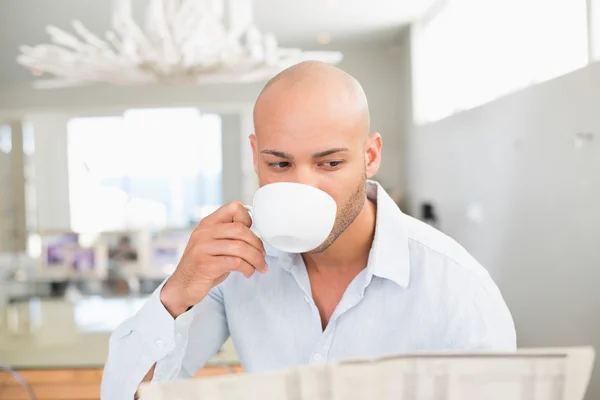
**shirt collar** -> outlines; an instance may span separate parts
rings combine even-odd
[[[376,226],[374,238],[368,260],[367,271],[367,278],[370,282],[372,275],[390,280],[402,287],[408,287],[410,275],[410,263],[408,241],[408,236],[406,230],[405,216],[393,200],[378,182],[367,180],[367,198],[377,204]],[[296,265],[300,255],[281,252],[271,247],[264,246],[268,255],[278,257],[278,264],[284,269],[289,271]]]
[[[410,275],[410,257],[408,243],[408,234],[406,230],[406,217],[397,205],[380,184],[374,181],[367,181],[367,198],[377,204],[377,212],[375,233],[367,267],[368,276],[373,275],[390,280],[402,287],[408,287]]]

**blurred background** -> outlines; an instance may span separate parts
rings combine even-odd
[[[382,167],[376,177],[406,213],[429,222],[460,242],[487,268],[500,287],[515,319],[520,347],[591,345],[600,348],[600,117],[600,0],[228,0],[150,0],[84,1],[0,0],[0,369],[7,365],[20,372],[39,399],[99,399],[99,384],[111,330],[137,311],[151,292],[172,272],[191,231],[201,218],[230,199],[250,203],[256,184],[247,137],[252,131],[252,105],[268,77],[302,59],[326,59],[353,75],[362,83],[370,103],[373,130],[382,133],[384,144]],[[199,375],[223,374],[241,370],[229,341]],[[0,399],[29,399],[28,394],[9,373],[0,372]],[[211,75],[193,62],[215,56],[239,63],[224,75]],[[183,3],[209,18],[194,32],[194,12],[171,12]],[[239,27],[241,48],[224,39],[220,16],[229,30]],[[587,399],[600,399],[600,373],[594,374]],[[74,52],[38,45],[52,43],[51,34]],[[133,17],[148,34],[146,43],[130,22]],[[62,75],[62,81],[48,83],[49,71]],[[106,44],[122,50],[120,59],[107,50]],[[45,29],[52,24],[72,36]],[[257,76],[249,65],[265,66]]]

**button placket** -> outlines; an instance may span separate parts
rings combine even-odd
[[[310,362],[313,363],[327,362],[332,341],[336,325],[336,321],[330,321],[317,344],[311,356]]]

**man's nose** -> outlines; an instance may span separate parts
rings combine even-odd
[[[294,178],[293,176],[295,182],[315,187],[319,187],[318,175],[311,166],[307,166],[296,167],[295,171]]]

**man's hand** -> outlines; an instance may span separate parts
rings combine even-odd
[[[160,298],[165,307],[174,318],[185,312],[188,308],[200,302],[209,292],[213,287],[224,281],[232,271],[239,271],[249,279],[257,269],[261,274],[266,272],[265,252],[262,242],[250,229],[252,221],[248,212],[240,202],[230,202],[202,220],[196,229],[192,233],[183,255],[175,271],[164,286],[161,292]]]
[[[155,363],[150,370],[148,372],[144,378],[143,377],[142,383],[151,381],[153,377],[156,365]],[[136,400],[140,399],[139,395],[139,391],[136,391],[134,395],[134,400]]]

